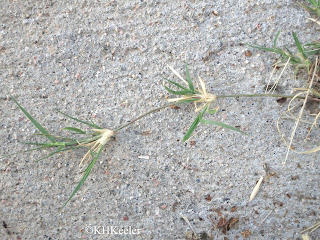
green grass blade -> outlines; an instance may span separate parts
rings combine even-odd
[[[198,115],[197,117],[192,124],[183,138],[183,142],[184,142],[188,140],[195,129],[200,122],[200,118]]]
[[[210,110],[208,110],[208,113],[212,115],[213,114],[217,112],[218,110],[218,108]]]
[[[55,152],[57,153],[65,151],[71,150],[82,147],[83,146],[78,145],[76,146],[71,147],[67,148],[64,148],[58,151]]]
[[[257,45],[253,45],[246,43],[248,46],[261,50],[269,51],[270,52],[274,52],[275,54],[275,49],[271,48],[268,48],[263,46]]]
[[[304,51],[303,50],[303,49],[300,42],[297,37],[295,32],[292,32],[293,37],[296,45],[297,46],[299,51],[304,57],[304,58],[308,58],[307,57]]]
[[[288,54],[285,55],[289,57],[292,59],[295,58],[292,52],[286,47],[284,47],[288,53]]]
[[[261,50],[267,51],[279,54],[287,58],[289,57],[284,53],[284,51],[278,48],[268,48],[263,46],[255,45],[251,45],[247,43],[248,46]]]
[[[184,90],[188,90],[188,89],[177,83],[170,80],[166,78],[161,75],[161,77],[165,79],[165,80],[178,87]]]
[[[317,91],[313,89],[310,89],[314,95],[318,98],[320,98],[320,93]]]
[[[30,142],[21,142],[24,144],[28,145],[43,146],[49,147],[58,146],[56,145],[52,145],[49,143],[44,143]]]
[[[10,96],[18,106],[21,110],[27,117],[35,126],[35,127],[39,129],[38,130],[44,134],[51,142],[56,142],[56,140],[49,134],[47,130],[43,127],[22,107],[9,91],[7,91]]]
[[[314,55],[318,53],[319,51],[320,53],[320,45],[317,41],[316,43],[306,44],[304,46],[304,50],[306,54],[307,52],[307,55]]]
[[[61,139],[70,140],[74,141],[75,139],[68,137],[63,137],[50,134],[50,135],[56,139]],[[33,134],[31,135],[38,136],[47,136],[41,133],[35,133],[37,134]]]
[[[95,124],[90,123],[76,118],[69,115],[60,111],[59,109],[56,109],[56,111],[71,119],[87,125],[95,128],[102,129],[103,129],[102,127],[98,126]]]
[[[190,76],[187,63],[185,63],[186,73],[187,81],[190,89],[193,93],[195,91],[194,86],[190,77]]]
[[[32,148],[34,149],[25,150],[13,153],[6,155],[0,157],[0,159],[3,159],[10,156],[16,155],[22,153],[29,152],[42,149],[47,148],[47,146],[40,146],[42,147]]]
[[[282,61],[287,60],[285,59],[290,58],[290,62],[295,65],[298,64],[302,63],[301,62],[301,60],[297,57],[294,55],[293,54],[286,46],[285,48],[288,53],[287,53],[285,58],[282,59]]]
[[[187,103],[194,102],[200,99],[194,98],[193,99],[183,100],[176,103],[178,103],[182,104],[183,103]],[[174,104],[174,103],[173,102],[173,104]]]
[[[312,12],[316,12],[317,11],[313,8],[305,5],[300,5],[308,11]]]
[[[290,57],[283,49],[278,48],[273,52],[279,54],[282,56],[283,56],[284,59],[286,59]]]
[[[103,128],[97,125],[92,121],[90,121],[93,126],[95,126],[95,128],[99,129],[103,129]]]
[[[60,210],[61,211],[74,196],[79,190],[84,183],[91,171],[102,150],[103,148],[103,146],[101,146],[98,151],[93,158],[93,159],[86,169],[84,175],[72,193],[68,199]]]
[[[87,134],[87,133],[80,129],[72,127],[66,127],[62,129],[67,130],[75,132],[81,134]]]
[[[311,3],[314,7],[315,6],[316,8],[317,4],[315,0],[308,0],[310,4]]]
[[[310,55],[314,55],[320,52],[320,48],[319,50],[311,50],[307,49],[305,52],[310,56]]]
[[[276,48],[276,44],[279,36],[280,34],[280,30],[279,30],[274,40],[273,48]]]
[[[206,124],[210,124],[219,126],[225,128],[235,131],[239,132],[243,134],[244,134],[248,135],[246,133],[236,128],[223,123],[211,120],[209,120],[201,119],[201,123]]]
[[[194,93],[189,90],[181,91],[176,91],[169,88],[164,85],[164,88],[169,92],[175,95],[191,95]]]
[[[205,106],[201,113],[198,115],[188,130],[183,139],[183,143],[184,142],[188,140],[195,129],[200,122],[204,114],[207,110],[208,106]]]
[[[37,160],[34,162],[38,162],[40,161],[48,158],[54,155],[55,154],[65,151],[71,150],[77,148],[82,147],[78,145],[78,146],[71,147],[67,148],[64,148],[64,146],[60,146],[57,150],[48,155],[47,156]]]
[[[45,157],[39,159],[34,162],[39,162],[40,161],[48,158],[54,155],[55,154],[60,152],[61,150],[61,148],[62,150],[64,146],[60,146],[59,148],[58,146],[58,149]]]

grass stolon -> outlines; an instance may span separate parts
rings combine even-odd
[[[217,107],[210,110],[211,105],[220,98],[241,97],[281,97],[292,98],[295,96],[272,94],[247,94],[225,95],[215,95],[207,92],[204,81],[199,76],[199,81],[201,88],[198,86],[194,86],[190,77],[187,64],[185,64],[187,80],[184,80],[179,73],[170,67],[173,72],[184,82],[186,86],[183,86],[175,82],[165,78],[165,81],[179,88],[179,90],[175,90],[169,87],[164,84],[164,87],[169,93],[180,96],[178,98],[168,99],[169,103],[151,110],[127,123],[116,128],[114,130],[106,129],[91,122],[87,122],[71,116],[58,110],[58,112],[71,119],[86,125],[92,128],[91,133],[74,127],[65,127],[63,129],[73,133],[73,137],[61,137],[51,134],[21,106],[15,98],[8,92],[13,100],[21,110],[41,133],[44,136],[50,141],[43,143],[26,142],[25,144],[38,146],[36,148],[30,149],[22,152],[28,152],[48,148],[55,148],[55,151],[37,161],[43,160],[58,153],[83,147],[90,148],[81,161],[80,166],[84,162],[89,162],[82,178],[70,196],[60,210],[60,212],[79,190],[92,170],[95,163],[99,157],[103,149],[113,137],[115,133],[125,128],[148,115],[174,105],[178,105],[193,102],[196,108],[195,111],[199,113],[189,128],[182,141],[187,141],[191,136],[195,129],[200,123],[214,125],[218,126],[242,133],[242,131],[236,128],[223,123],[212,120],[203,119],[206,113],[213,114],[217,113],[219,108]],[[199,102],[202,105],[198,107]],[[76,136],[81,136],[80,138]]]

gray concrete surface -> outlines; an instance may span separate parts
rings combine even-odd
[[[250,99],[240,98],[222,100],[216,103],[221,110],[215,119],[245,130],[250,136],[208,126],[199,126],[192,142],[182,143],[181,139],[196,115],[191,104],[177,109],[167,109],[152,115],[118,134],[115,141],[106,149],[81,190],[60,214],[58,210],[76,186],[83,170],[77,166],[86,149],[61,154],[40,162],[33,162],[49,152],[33,152],[2,159],[0,163],[1,173],[0,203],[1,239],[185,239],[191,230],[182,215],[188,219],[194,231],[203,239],[244,239],[243,231],[250,230],[251,234],[247,239],[300,239],[300,231],[313,224],[319,217],[319,154],[303,155],[292,153],[284,168],[281,163],[287,150],[277,132],[275,122],[285,108],[272,99]],[[163,88],[161,74],[175,79],[166,64],[170,64],[183,74],[184,61],[188,61],[190,72],[195,80],[198,74],[206,81],[209,91],[217,94],[238,93],[263,93],[276,56],[246,47],[245,42],[271,45],[277,30],[283,30],[278,44],[293,46],[291,31],[296,31],[304,42],[316,39],[319,27],[305,19],[311,16],[293,0],[228,1],[15,1],[5,1],[1,2],[0,51],[0,137],[1,155],[28,149],[21,142],[40,139],[31,135],[37,132],[30,122],[8,97],[5,87],[49,130],[59,135],[63,126],[82,127],[53,111],[56,107],[80,118],[97,122],[107,128],[113,128],[154,107],[164,104],[168,95]],[[294,79],[292,71],[287,71],[280,83],[280,93],[290,93],[292,88],[300,86],[305,79]],[[249,203],[249,196],[260,176],[265,175],[264,162],[277,174],[263,183],[257,197]],[[210,218],[217,223],[222,219],[221,214],[228,220],[232,217],[240,219],[225,235],[221,229],[215,229]],[[111,234],[106,230],[116,226],[133,229],[140,234]],[[283,129],[288,136],[293,122],[283,122]],[[313,134],[307,146],[312,147],[319,135]],[[320,239],[320,230],[311,235],[312,239]],[[300,129],[297,134],[302,137],[306,127]],[[244,56],[247,49],[253,53],[251,57]],[[95,227],[101,234],[93,233]],[[146,160],[138,156],[150,156]],[[151,130],[149,135],[140,134]],[[271,214],[261,223],[271,210]]]

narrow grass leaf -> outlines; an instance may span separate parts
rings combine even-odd
[[[66,127],[62,129],[67,130],[75,132],[81,134],[87,134],[87,133],[80,129],[72,127]]]
[[[258,49],[267,51],[279,54],[286,58],[288,58],[287,54],[284,54],[286,53],[282,50],[278,48],[268,48],[263,46],[255,45],[251,45],[247,43],[248,46]]]
[[[221,127],[229,129],[235,131],[239,132],[243,134],[244,134],[248,135],[246,133],[236,128],[223,123],[211,120],[207,120],[203,119],[202,118],[201,123],[206,124],[216,125]]]
[[[314,55],[318,53],[319,51],[320,53],[320,45],[317,41],[316,43],[306,44],[304,46],[304,51],[309,55]]]
[[[7,157],[15,155],[22,153],[34,151],[42,149],[47,148],[47,146],[42,146],[40,147],[27,150],[25,150],[17,152],[2,156],[1,155],[0,159],[8,158]]]
[[[316,97],[320,98],[320,93],[317,91],[313,89],[311,89],[311,91]]]
[[[164,85],[164,88],[169,92],[175,95],[190,95],[194,94],[189,90],[181,91],[176,91],[169,88]]]
[[[82,147],[83,146],[78,145],[76,146],[71,147],[67,148],[64,148],[56,152],[57,153],[65,151],[71,150]]]
[[[44,143],[30,142],[21,142],[24,144],[28,145],[43,146],[50,147],[55,146],[57,145],[50,145],[50,143]]]
[[[9,91],[7,91],[10,96],[18,106],[21,110],[35,126],[35,127],[39,129],[38,130],[44,134],[51,142],[56,142],[56,141],[48,132],[45,128],[41,126],[41,124],[36,121],[26,110],[22,107]]]
[[[319,0],[317,5],[317,2],[314,0],[308,0],[310,4],[311,3],[313,6],[317,7],[319,3]]]
[[[48,158],[59,152],[60,152],[61,148],[62,150],[64,146],[60,146],[59,148],[58,146],[58,149],[47,156],[37,160],[34,162],[39,162],[40,161]]]
[[[219,109],[220,108],[215,108],[217,109],[208,110],[208,113],[211,114],[211,115],[216,113]]]
[[[281,31],[279,30],[274,40],[273,48],[276,48],[276,44]]]
[[[56,139],[60,139],[71,140],[75,140],[75,139],[68,137],[63,137],[54,135],[50,135]],[[37,134],[33,134],[31,135],[38,136],[47,136],[47,135],[40,133],[35,133]]]
[[[183,103],[187,103],[194,102],[200,100],[197,98],[191,98],[193,99],[183,100],[176,103],[182,104]]]
[[[310,7],[302,4],[300,3],[298,4],[308,11],[312,12],[316,12],[318,15],[317,10],[318,9]]]
[[[102,127],[98,126],[95,124],[90,123],[76,118],[69,115],[60,111],[61,110],[56,109],[56,111],[60,113],[69,118],[79,122],[95,128],[102,129],[103,129]]]
[[[275,52],[275,49],[262,46],[258,45],[253,45],[246,43],[248,46],[258,49],[272,52]]]
[[[188,89],[177,83],[166,78],[161,75],[161,77],[165,79],[165,80],[178,87],[184,90],[188,90]]]
[[[74,196],[79,190],[84,183],[91,171],[102,150],[103,148],[103,146],[102,145],[99,149],[99,150],[96,155],[95,155],[93,159],[86,169],[84,175],[72,193],[68,199],[60,210],[61,211]]]
[[[174,74],[180,78],[181,80],[187,84],[188,84],[188,82],[182,78],[180,74],[174,69],[173,70],[173,66],[172,68],[169,64],[168,66]]]
[[[198,115],[197,117],[192,124],[185,135],[183,139],[183,143],[184,142],[188,140],[195,129],[200,122],[200,118]]]
[[[303,50],[303,49],[300,42],[297,37],[295,32],[292,32],[293,37],[296,45],[298,47],[299,51],[304,57],[304,58],[308,58],[307,57],[304,51]]]
[[[290,57],[292,61],[294,58],[295,58],[292,52],[286,47],[283,47],[287,50],[288,54],[285,55],[289,57]]]
[[[207,105],[202,111],[196,118],[188,130],[183,139],[183,143],[184,142],[188,140],[195,129],[200,122],[202,118],[208,107]]]
[[[186,73],[187,81],[190,89],[193,93],[195,91],[194,86],[190,77],[189,70],[188,69],[188,65],[189,64],[185,63]]]

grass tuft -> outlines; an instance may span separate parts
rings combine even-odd
[[[50,153],[50,154],[35,161],[36,162],[46,159],[56,154],[60,153],[64,151],[73,150],[82,147],[91,147],[87,153],[80,162],[80,166],[84,159],[92,160],[85,171],[84,175],[71,195],[63,206],[60,211],[61,211],[79,190],[92,170],[94,164],[98,158],[105,144],[110,140],[114,133],[114,132],[108,129],[104,129],[96,124],[87,122],[76,118],[62,112],[58,110],[58,112],[71,119],[80,122],[89,126],[93,127],[92,132],[88,133],[78,128],[72,127],[66,127],[62,129],[69,131],[75,134],[83,136],[86,135],[86,137],[76,139],[65,137],[57,137],[51,134],[24,108],[20,104],[12,95],[8,92],[13,100],[21,110],[41,133],[40,135],[44,136],[50,141],[45,143],[29,142],[24,144],[32,145],[41,146],[39,147],[20,152],[8,155],[6,156],[10,156],[15,154],[44,149],[56,149]],[[57,139],[62,139],[66,141],[60,141]]]
[[[271,52],[278,54],[281,56],[279,63],[277,63],[277,66],[284,66],[285,62],[288,60],[291,64],[295,66],[295,75],[297,75],[297,73],[300,68],[304,68],[309,72],[312,63],[311,62],[309,58],[310,56],[315,54],[315,52],[306,50],[301,44],[295,32],[291,32],[298,51],[295,55],[286,47],[283,49],[277,47],[277,41],[279,37],[280,33],[280,31],[279,30],[274,40],[274,43],[272,48],[264,47],[266,46],[248,44],[247,42],[247,45],[254,48]]]
[[[202,78],[198,75],[198,80],[201,87],[195,87],[191,79],[188,68],[188,64],[185,64],[187,81],[174,69],[170,65],[169,67],[175,75],[179,78],[184,82],[186,86],[183,86],[173,81],[169,80],[165,78],[163,79],[165,80],[163,84],[165,89],[170,93],[174,95],[178,95],[181,97],[168,99],[169,102],[176,103],[186,103],[193,102],[195,105],[195,112],[200,112],[189,128],[183,139],[183,143],[189,139],[196,128],[200,123],[205,124],[209,124],[219,126],[225,128],[242,133],[245,133],[238,129],[223,123],[211,120],[206,120],[202,118],[206,113],[213,114],[217,112],[218,108],[210,110],[211,104],[216,101],[217,97],[216,95],[207,92],[206,88],[205,83]],[[165,81],[166,81],[179,88],[184,91],[177,91],[170,88],[166,86]],[[202,105],[198,107],[197,104],[202,102]]]
[[[312,6],[307,6],[300,3],[299,4],[305,9],[310,12],[317,14],[318,17],[320,17],[320,0],[316,1],[317,0],[307,0],[311,5]]]

